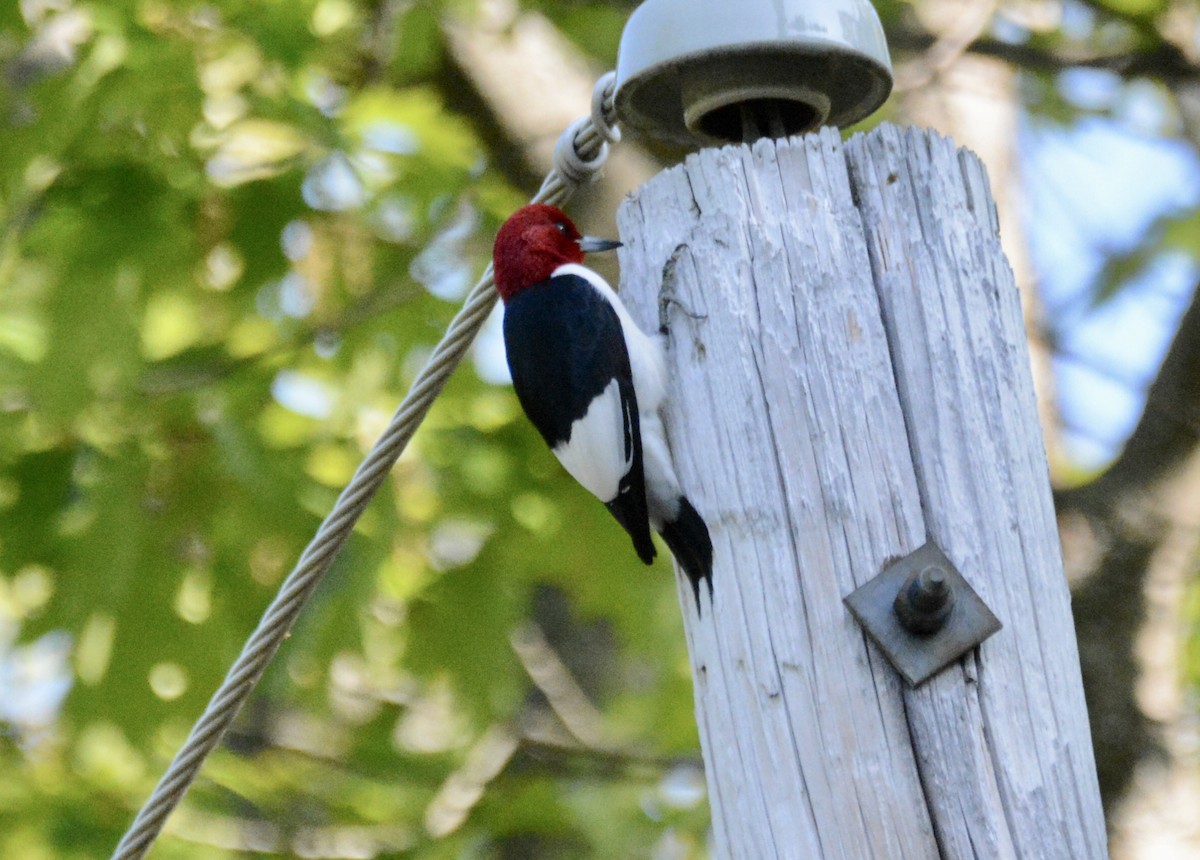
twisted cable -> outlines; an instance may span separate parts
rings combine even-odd
[[[385,431],[366,456],[309,543],[203,713],[116,848],[111,860],[136,860],[145,856],[159,835],[167,819],[193,783],[205,759],[219,743],[340,550],[366,506],[378,490],[479,331],[497,299],[490,263],[393,415]],[[555,164],[533,201],[558,205],[566,201],[577,186],[595,179],[607,156],[607,141],[617,139],[613,106],[615,75],[610,71],[596,83],[592,115],[569,126],[555,150]]]

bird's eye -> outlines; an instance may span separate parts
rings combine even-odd
[[[555,222],[554,226],[560,233],[567,234],[567,229],[565,223],[561,222]]]

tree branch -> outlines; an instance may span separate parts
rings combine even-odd
[[[1052,51],[1030,44],[1017,44],[1001,41],[991,37],[982,37],[973,41],[966,49],[968,53],[1000,59],[1026,71],[1053,73],[1075,68],[1091,68],[1114,72],[1125,78],[1150,77],[1171,85],[1194,80],[1200,75],[1200,67],[1190,61],[1178,47],[1159,38],[1153,46],[1145,49],[1113,53],[1099,53],[1067,49]],[[889,32],[889,44],[895,51],[925,52],[937,45],[937,37],[925,30],[896,28]]]
[[[1194,495],[1195,459],[1200,450],[1200,289],[1185,313],[1155,382],[1149,388],[1145,410],[1121,454],[1101,476],[1085,486],[1055,493],[1066,566],[1080,571],[1073,584],[1073,608],[1102,793],[1109,814],[1132,785],[1136,764],[1161,746],[1159,733],[1151,730],[1151,721],[1135,699],[1136,680],[1146,667],[1140,666],[1135,645],[1149,617],[1146,592],[1147,580],[1169,577],[1177,581],[1190,576],[1191,552],[1178,550],[1180,546],[1195,547],[1195,536],[1184,533],[1193,526],[1180,522],[1179,498]]]
[[[1071,508],[1081,509],[1093,516],[1110,517],[1120,502],[1131,494],[1149,493],[1160,479],[1174,471],[1200,447],[1200,287],[1180,321],[1176,336],[1169,349],[1156,379],[1149,389],[1143,414],[1120,455],[1100,477],[1086,485],[1057,493],[1056,504],[1060,511]]]

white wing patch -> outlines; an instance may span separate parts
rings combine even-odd
[[[551,450],[564,467],[578,482],[602,501],[608,503],[617,497],[620,481],[632,466],[633,447],[626,457],[625,422],[618,382],[614,379],[591,403],[586,414],[572,424],[569,440]]]

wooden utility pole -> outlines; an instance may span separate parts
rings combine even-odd
[[[642,187],[619,212],[625,300],[648,331],[658,326],[663,291],[674,389],[667,416],[670,440],[684,487],[708,522],[715,545],[715,600],[698,618],[687,585],[681,587],[718,856],[749,860],[776,858],[1105,858],[1105,835],[1071,618],[1030,375],[1019,297],[998,242],[996,213],[980,162],[933,133],[884,126],[844,143],[835,131],[699,152]],[[844,598],[929,540],[936,542],[1005,627],[918,688],[905,683],[846,608]]]

